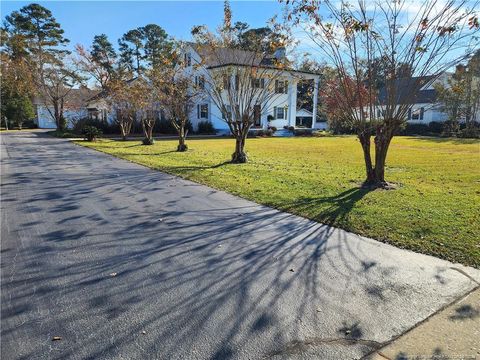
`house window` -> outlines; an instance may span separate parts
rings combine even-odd
[[[195,85],[199,87],[200,89],[204,89],[205,87],[205,78],[202,74],[201,76],[195,76]]]
[[[229,105],[224,106],[226,107],[226,112],[223,112],[222,114],[222,118],[225,120],[231,120],[232,116],[232,113],[231,106]]]
[[[208,104],[201,104],[197,105],[197,117],[200,119],[208,119]]]
[[[424,118],[424,107],[421,107],[421,108],[413,110],[414,109],[410,109],[408,115],[408,119],[411,120],[423,120]]]
[[[224,74],[223,77],[223,88],[224,90],[228,90],[230,86],[230,78],[229,76]]]
[[[261,126],[261,105],[257,105],[259,104],[255,105],[254,106],[254,126],[259,127]]]
[[[283,94],[281,93],[287,94],[288,84],[289,83],[285,80],[276,80],[275,83],[275,92],[279,94]]]
[[[274,109],[274,113],[275,119],[285,119],[286,111],[284,107],[275,107]]]
[[[256,78],[252,79],[252,84],[254,88],[263,89],[265,86],[265,79],[261,78]]]
[[[191,53],[185,53],[184,58],[184,62],[186,67],[191,66]]]

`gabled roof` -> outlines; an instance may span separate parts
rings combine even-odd
[[[98,90],[92,90],[88,88],[84,87],[76,88],[70,90],[65,98],[65,99],[69,106],[73,107],[77,107],[77,108],[85,106],[89,99],[99,94],[101,92]],[[45,97],[40,94],[34,97],[33,102],[36,105],[45,105],[46,101]]]
[[[435,103],[437,95],[435,89],[425,89],[429,85],[438,77],[431,74],[431,76],[414,77],[404,78],[394,80],[393,90],[398,103],[403,104],[411,102],[418,103]],[[378,97],[380,104],[384,104],[387,98],[389,90],[389,87],[384,86],[379,91]]]
[[[234,48],[217,48],[214,52],[206,46],[196,45],[198,44],[189,43],[199,55],[207,68],[210,69],[219,68],[227,66],[252,66],[262,68],[268,68],[312,75],[320,75],[313,72],[295,70],[290,68],[286,68],[275,66],[276,58],[274,54],[268,53],[263,53],[240,49]]]

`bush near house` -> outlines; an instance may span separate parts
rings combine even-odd
[[[89,141],[90,142],[96,141],[98,137],[102,134],[102,131],[97,128],[94,126],[90,126],[86,125],[82,130],[82,134],[84,135],[85,140]]]
[[[197,133],[200,134],[207,134],[211,135],[216,134],[216,130],[213,125],[211,121],[205,120],[207,121],[200,121],[198,124],[198,128]]]
[[[83,129],[87,126],[92,126],[100,130],[104,134],[118,134],[119,132],[118,125],[114,123],[109,123],[105,121],[85,117],[73,122],[72,132],[76,134],[83,134]]]
[[[154,133],[166,134],[171,135],[177,135],[177,131],[172,122],[166,119],[160,119],[162,120],[157,120],[154,127]],[[191,122],[187,121],[185,128],[185,131],[188,131],[189,134],[193,133],[193,127]]]

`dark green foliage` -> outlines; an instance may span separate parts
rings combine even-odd
[[[18,94],[12,97],[6,97],[2,96],[1,116],[2,120],[2,126],[4,121],[4,116],[6,117],[10,128],[17,127],[21,129],[26,122],[30,120],[32,124],[35,116],[34,109],[31,101],[28,96],[22,96]]]
[[[473,126],[470,126],[459,131],[458,137],[465,138],[474,138],[479,139],[480,137],[480,124],[476,122]]]
[[[298,129],[294,129],[294,132],[295,136],[311,136],[312,134],[312,129],[304,128],[296,128]]]
[[[52,15],[51,11],[40,5],[35,3],[22,7],[19,11],[15,11],[5,18],[5,24],[7,29],[13,33],[21,34],[26,39],[25,44],[29,54],[34,57],[42,56],[42,61],[48,63],[57,63],[59,56],[69,53],[69,51],[63,49],[59,49],[58,46],[65,45],[70,41],[63,36],[64,31],[56,20]]]
[[[157,121],[154,127],[154,131],[155,133],[168,134],[177,134],[177,131],[171,122],[165,119],[162,119]]]
[[[417,136],[434,136],[455,137],[478,138],[480,129],[480,124],[476,122],[470,122],[468,128],[467,128],[465,123],[460,123],[456,121],[446,121],[444,122],[431,122],[428,124],[423,124],[407,123],[404,129],[400,131],[398,135]]]
[[[197,133],[200,134],[216,134],[216,131],[211,121],[205,120],[207,121],[200,121],[198,124],[198,128]]]
[[[122,66],[131,71],[134,71],[137,75],[141,73],[147,68],[153,68],[160,64],[163,59],[172,51],[172,42],[168,39],[168,35],[163,28],[155,24],[148,24],[148,25],[131,30],[124,34],[119,41],[120,57],[120,62]]]
[[[96,141],[97,137],[101,135],[102,133],[103,132],[94,126],[90,126],[86,125],[82,130],[82,134],[83,134],[85,139],[88,141],[93,142],[91,141]]]
[[[119,132],[118,125],[114,123],[110,124],[105,121],[87,118],[82,118],[74,123],[73,127],[72,132],[76,134],[82,134],[83,127],[89,126],[93,126],[101,130],[103,134],[118,134]]]
[[[108,74],[112,75],[114,71],[113,63],[117,57],[117,55],[113,46],[108,39],[107,34],[95,35],[92,44],[92,50],[91,52],[92,60],[102,66],[102,68],[106,70]]]
[[[350,126],[348,121],[344,121],[339,119],[329,118],[327,122],[328,122],[328,127],[331,132],[335,135],[350,134],[354,134],[357,132]]]

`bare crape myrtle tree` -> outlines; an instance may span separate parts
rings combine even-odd
[[[202,26],[194,28],[192,34],[195,40],[194,46],[201,57],[200,63],[195,64],[195,68],[201,75],[201,89],[205,98],[209,98],[221,113],[221,118],[227,125],[236,141],[235,150],[232,156],[232,163],[247,163],[247,155],[245,151],[245,144],[248,133],[254,122],[256,117],[266,113],[274,100],[279,95],[278,86],[278,81],[281,77],[286,66],[286,60],[282,57],[270,57],[269,61],[265,61],[267,53],[253,49],[246,50],[241,47],[236,40],[234,31],[231,25],[231,13],[227,2],[223,26],[217,33],[212,33]],[[271,42],[272,49],[284,46],[286,44]]]
[[[455,64],[470,57],[478,46],[479,21],[476,12],[480,8],[477,1],[461,0],[447,0],[407,1],[403,0],[346,2],[342,1],[293,0],[287,2],[286,24],[302,27],[327,61],[336,70],[339,95],[336,112],[341,111],[341,117],[345,124],[355,130],[363,150],[366,170],[365,186],[387,188],[392,187],[385,179],[385,167],[388,149],[393,137],[406,123],[408,114],[420,89],[436,81],[444,72],[453,68]],[[374,136],[374,160],[371,154],[371,140]]]

